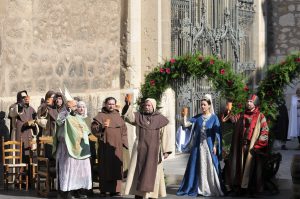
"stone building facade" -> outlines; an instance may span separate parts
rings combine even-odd
[[[113,96],[118,100],[118,104],[123,105],[123,100],[126,93],[133,93],[135,98],[139,96],[138,89],[143,82],[144,75],[159,63],[170,58],[171,46],[171,19],[170,14],[171,0],[144,1],[136,0],[55,0],[51,1],[45,0],[34,1],[14,0],[0,0],[0,110],[8,113],[8,108],[11,104],[16,102],[16,95],[18,91],[26,89],[31,97],[31,105],[37,109],[41,99],[48,90],[59,91],[59,88],[67,87],[73,96],[77,96],[87,103],[89,117],[94,117],[101,107],[105,97]],[[174,144],[175,138],[174,112],[168,107],[161,111],[171,120],[168,131],[174,131]],[[164,95],[162,102],[170,104],[169,96]],[[128,129],[133,132],[133,126]],[[135,134],[131,133],[133,139]]]
[[[267,2],[266,1],[267,11],[267,21],[268,19],[267,28],[267,46],[268,54],[267,52],[268,59],[268,63],[271,64],[279,62],[287,55],[293,52],[300,51],[300,0],[272,0]]]
[[[271,0],[266,2],[267,24],[267,58],[268,64],[272,64],[281,62],[288,55],[294,52],[300,51],[300,0]],[[294,84],[290,85],[285,89],[286,97],[286,103],[289,110],[291,95],[295,94],[297,88],[300,87],[300,79],[294,81]]]
[[[49,90],[57,90],[64,85],[73,93],[85,94],[109,88],[113,90],[120,89],[120,78],[124,72],[120,69],[120,49],[122,48],[120,40],[120,31],[122,3],[117,0],[107,1],[65,1],[61,0],[53,1],[14,1],[0,0],[1,52],[1,78],[0,82],[1,109],[7,110],[8,103],[14,102],[17,91],[26,89],[32,97],[33,103],[36,108],[38,100]],[[99,10],[106,10],[106,12],[99,12]],[[13,97],[13,99],[5,99],[8,97]]]
[[[89,104],[89,114],[94,115],[102,105],[103,99],[109,96],[113,96],[120,100],[126,92],[130,92],[141,85],[145,73],[164,59],[170,57],[170,18],[169,13],[163,10],[169,10],[170,1],[110,0],[99,1],[91,0],[86,1],[68,0],[40,1],[0,0],[0,67],[1,71],[0,78],[0,110],[7,111],[9,104],[15,102],[17,91],[26,89],[31,96],[33,106],[38,107],[41,98],[49,89],[57,91],[65,85],[73,95],[81,97]]]

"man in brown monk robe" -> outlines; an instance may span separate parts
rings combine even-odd
[[[112,97],[105,98],[105,107],[102,108],[102,112],[99,112],[93,120],[91,127],[93,134],[98,137],[100,141],[99,146],[99,157],[100,161],[99,164],[99,172],[100,186],[101,196],[105,197],[107,192],[109,192],[111,196],[116,195],[120,195],[121,191],[123,175],[123,147],[128,148],[127,133],[127,129],[124,121],[121,117],[118,111],[116,111],[116,99]]]
[[[20,141],[22,138],[23,146],[23,162],[29,164],[30,162],[30,158],[29,158],[31,147],[31,143],[34,133],[36,136],[37,130],[37,126],[35,125],[36,113],[35,109],[29,105],[30,99],[28,95],[26,90],[24,90],[17,93],[17,102],[13,104],[9,107],[9,114],[10,124],[11,140],[13,140]],[[29,176],[31,176],[30,174],[29,172]]]
[[[58,116],[58,111],[54,100],[56,95],[55,91],[50,90],[45,94],[45,99],[38,108],[37,113],[37,123],[40,127],[40,131],[39,136],[54,136],[56,131],[57,126],[56,124],[56,120]],[[53,156],[52,153],[52,145],[48,144],[45,144],[45,158],[49,158],[50,164],[51,164],[55,165],[55,161]]]
[[[42,130],[41,132],[42,136],[52,136],[55,134],[56,126],[56,121],[58,114],[58,112],[55,106],[54,102],[55,92],[51,90],[47,92],[45,96],[45,100],[39,107],[37,113],[38,123]]]
[[[174,143],[172,139],[170,139],[169,132],[165,131],[164,128],[168,123],[168,119],[161,114],[156,109],[156,101],[150,97],[146,99],[143,105],[143,110],[140,112],[133,112],[132,106],[128,106],[132,103],[128,99],[125,99],[126,104],[122,112],[126,121],[136,126],[137,130],[136,139],[133,148],[125,190],[126,195],[130,194],[135,195],[135,198],[151,198],[166,197],[166,190],[163,171],[162,160],[168,157],[172,150]]]
[[[30,142],[32,138],[32,132],[36,130],[36,126],[34,125],[34,121],[36,118],[36,111],[29,105],[30,99],[28,95],[26,90],[24,90],[17,93],[17,102],[13,104],[9,107],[9,118],[11,121],[10,131],[11,133],[11,139],[19,141],[21,138],[24,143],[24,148],[26,149],[30,147]]]

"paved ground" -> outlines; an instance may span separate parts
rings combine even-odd
[[[260,198],[279,199],[288,199],[292,198],[292,183],[290,171],[290,167],[292,159],[295,154],[300,154],[300,150],[294,150],[297,148],[298,144],[296,140],[294,140],[287,143],[288,150],[279,150],[279,146],[276,146],[275,149],[282,154],[282,161],[278,172],[275,181],[278,185],[280,190],[280,193],[276,195],[268,195],[268,192]],[[177,154],[175,157],[164,162],[165,174],[166,174],[167,192],[168,194],[167,199],[177,199],[192,198],[190,197],[180,197],[176,196],[176,192],[181,179],[184,173],[186,165],[188,158],[188,154]],[[36,191],[28,191],[30,192],[12,190],[6,191],[0,190],[0,199],[32,199],[39,198],[35,192]],[[97,198],[100,196],[96,193],[90,198]],[[121,197],[125,199],[133,198],[133,196]],[[54,196],[50,198],[55,198],[55,194]],[[215,197],[208,197],[212,199]],[[231,198],[230,196],[225,198]],[[202,197],[196,197],[199,198],[204,198]]]

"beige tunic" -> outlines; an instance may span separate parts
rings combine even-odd
[[[147,116],[149,119],[149,123],[153,122],[155,125],[148,129],[143,122],[143,115],[140,113],[133,113],[132,107],[130,107],[127,112],[124,116],[125,120],[130,123],[136,125],[136,139],[133,148],[125,190],[125,195],[129,195],[129,194],[142,196],[146,198],[152,197],[150,198],[166,197],[166,189],[165,185],[162,161],[163,157],[162,153],[170,153],[172,150],[172,143],[169,137],[168,132],[166,132],[164,127],[167,125],[168,121],[165,117],[158,113],[157,112],[151,116]],[[155,134],[158,133],[158,142],[156,145],[156,138]],[[150,154],[154,151],[157,151],[156,157],[154,154]],[[156,130],[150,129],[156,125],[157,126]],[[152,143],[149,143],[149,141],[152,140]]]

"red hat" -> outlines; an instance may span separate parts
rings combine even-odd
[[[259,104],[259,100],[258,96],[254,94],[250,94],[248,98],[248,100],[252,100],[255,106],[258,106]]]

